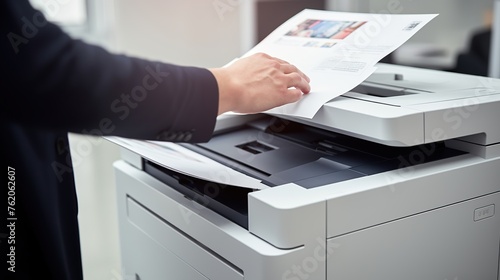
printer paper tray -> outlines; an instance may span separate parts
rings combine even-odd
[[[176,172],[160,166],[150,161],[144,160],[144,171],[198,203],[218,213],[241,226],[248,229],[248,204],[247,195],[253,189],[235,187],[207,181]]]
[[[207,143],[194,145],[190,144],[181,144],[185,147],[245,174],[254,177],[271,187],[292,183],[307,188],[314,188],[338,182],[447,158],[463,154],[463,152],[448,148],[442,142],[413,147],[390,147],[280,119],[274,117],[257,120],[231,130],[216,135]],[[195,201],[231,220],[244,228],[248,228],[248,195],[253,189],[236,187],[204,180],[170,170],[148,160],[144,160],[144,168],[146,172]],[[425,157],[415,160],[415,152],[426,153]]]

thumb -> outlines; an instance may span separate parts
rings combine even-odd
[[[303,94],[301,90],[295,88],[291,88],[289,89],[288,89],[285,95],[285,102],[288,103],[292,103],[297,101],[301,98]]]

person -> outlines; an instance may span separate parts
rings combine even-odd
[[[470,39],[468,49],[458,54],[456,60],[455,67],[450,70],[453,72],[475,75],[484,76],[488,76],[490,56],[491,37],[492,31],[491,26],[486,28],[481,28],[473,32]]]
[[[0,3],[1,25],[1,107],[0,127],[2,131],[2,158],[6,160],[8,172],[8,189],[2,191],[8,198],[8,206],[1,211],[7,224],[0,232],[0,242],[6,279],[83,279],[82,273],[77,216],[78,211],[67,132],[118,136],[141,139],[190,142],[202,142],[210,139],[218,115],[230,111],[245,113],[258,112],[299,100],[302,95],[310,91],[309,78],[294,66],[280,59],[264,54],[256,54],[239,60],[227,67],[210,69],[177,65],[112,54],[101,48],[71,38],[57,26],[47,21],[41,13],[31,7],[28,0],[5,0]]]

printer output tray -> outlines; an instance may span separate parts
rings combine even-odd
[[[209,142],[200,144],[181,144],[183,146],[255,178],[272,187],[289,183],[294,183],[305,188],[314,188],[338,182],[435,161],[460,155],[465,153],[449,148],[442,142],[433,143],[411,147],[391,147],[271,116],[265,117],[214,135]],[[195,201],[229,219],[244,228],[248,228],[248,209],[247,196],[251,189],[219,184],[196,178],[170,170],[144,159],[144,168],[146,172]]]

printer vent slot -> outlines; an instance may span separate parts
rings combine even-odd
[[[364,82],[359,85],[350,91],[362,94],[385,98],[386,97],[404,96],[405,95],[424,93],[429,93],[426,91],[422,91],[416,90],[400,87],[386,85]]]
[[[276,148],[266,145],[258,141],[253,141],[251,142],[246,143],[239,145],[236,146],[236,147],[246,151],[253,154],[258,154],[270,151],[277,149]]]
[[[335,155],[339,153],[347,152],[349,150],[336,144],[331,141],[327,140],[321,140],[317,142],[317,145],[316,150],[324,152],[330,154]]]

